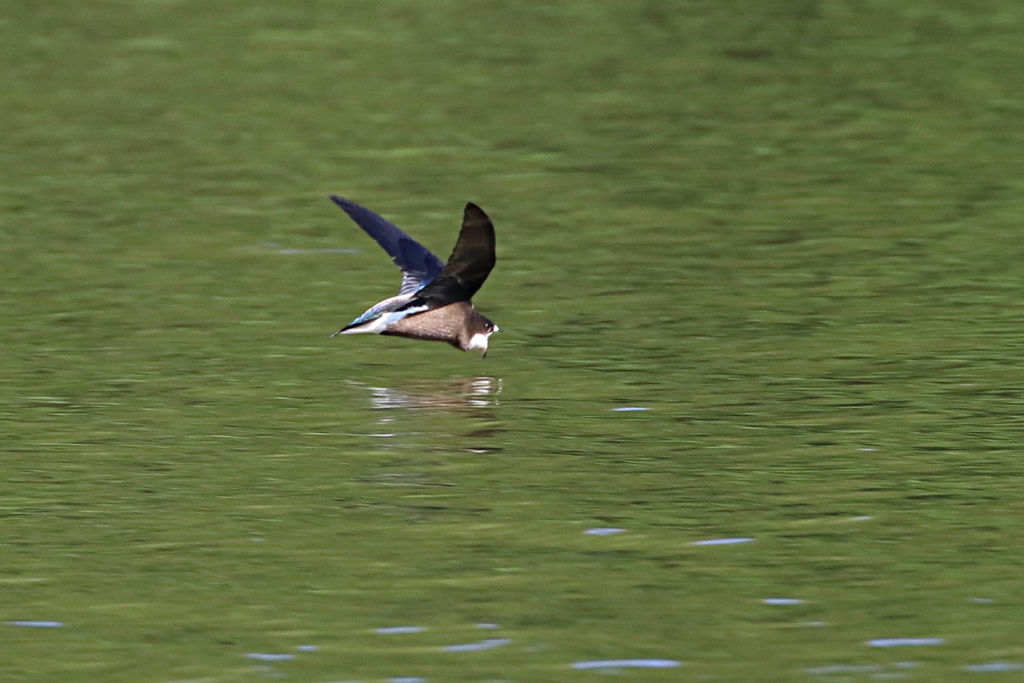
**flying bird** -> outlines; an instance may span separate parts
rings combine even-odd
[[[340,196],[332,195],[331,199],[340,207],[389,254],[402,273],[402,282],[398,294],[376,304],[332,335],[370,333],[446,342],[464,351],[480,349],[486,357],[490,335],[499,330],[498,326],[474,309],[471,299],[484,283],[496,263],[494,227],[487,214],[474,203],[467,203],[458,240],[446,264],[399,228],[374,212]]]

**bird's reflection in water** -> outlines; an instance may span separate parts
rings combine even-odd
[[[502,387],[502,379],[492,377],[473,377],[430,381],[409,381],[393,386],[378,386],[362,385],[369,393],[369,402],[373,409],[383,411],[377,422],[380,431],[374,435],[389,440],[388,447],[399,447],[414,437],[417,442],[430,432],[443,431],[446,438],[445,446],[450,448],[452,436],[458,438],[465,450],[476,453],[492,453],[500,450],[490,439],[505,431],[500,424],[496,412]]]
[[[413,410],[430,409],[439,410],[486,409],[495,407],[498,403],[498,395],[501,391],[501,379],[490,377],[475,377],[431,382],[408,382],[399,387],[366,387],[371,391],[370,402],[372,407],[378,409],[404,409]]]

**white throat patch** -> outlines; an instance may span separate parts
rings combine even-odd
[[[467,346],[466,350],[481,349],[486,354],[489,342],[489,336],[491,332],[485,333],[476,333],[471,337]]]

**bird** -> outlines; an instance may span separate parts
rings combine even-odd
[[[331,194],[330,199],[385,250],[403,273],[399,293],[374,305],[332,335],[372,333],[448,343],[462,351],[481,350],[483,358],[487,355],[490,335],[499,331],[499,327],[476,310],[471,299],[483,284],[496,264],[494,227],[487,214],[473,202],[466,203],[460,233],[447,264],[395,225],[374,212],[344,197]]]

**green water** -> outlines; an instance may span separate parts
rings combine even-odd
[[[3,476],[0,485],[0,679],[7,681],[513,681],[924,681],[1017,679],[1019,672],[981,674],[972,665],[1024,663],[1024,402],[1021,376],[1024,182],[1024,11],[1015,0],[891,3],[872,0],[466,2],[72,1],[0,3],[0,361]],[[334,191],[377,209],[446,257],[465,201],[480,203],[497,224],[500,262],[475,303],[501,326],[486,360],[439,345],[370,336],[328,339],[328,334],[398,287],[389,258],[325,197]],[[617,659],[678,660],[676,669],[573,670],[573,663]],[[867,644],[879,638],[939,639],[889,649]],[[753,539],[731,545],[692,545],[711,539]]]

